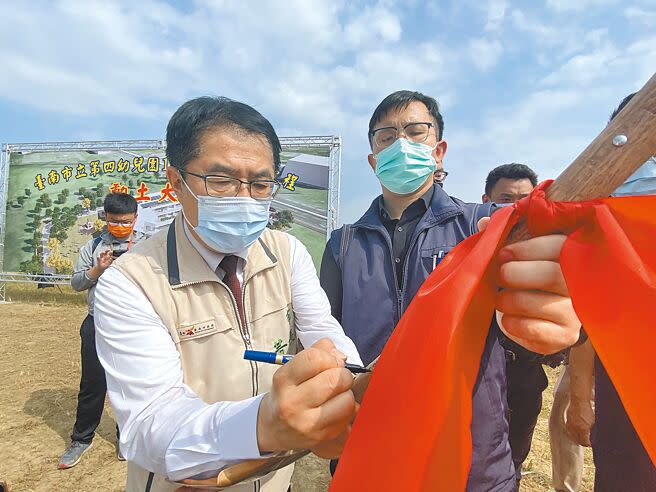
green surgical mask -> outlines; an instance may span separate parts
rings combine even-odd
[[[436,170],[436,162],[432,154],[434,148],[424,144],[410,141],[404,138],[399,138],[391,145],[374,156],[376,160],[376,175],[384,187],[395,194],[409,194],[419,189]]]

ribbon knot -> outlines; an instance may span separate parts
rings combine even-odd
[[[594,206],[600,203],[596,201],[576,202],[560,202],[548,200],[546,196],[546,189],[552,184],[554,180],[545,180],[538,185],[528,196],[516,202],[514,206],[517,211],[526,218],[529,232],[533,237],[556,233],[569,234],[588,223],[594,214]]]

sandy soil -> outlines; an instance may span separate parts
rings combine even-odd
[[[13,491],[123,491],[126,469],[125,463],[116,461],[114,422],[107,404],[92,449],[85,456],[79,465],[69,470],[57,470],[58,459],[69,443],[71,430],[74,421],[80,368],[79,357],[79,326],[86,312],[83,298],[66,292],[61,296],[49,291],[46,296],[24,291],[21,296],[32,301],[0,305],[0,379],[3,383],[0,389],[0,437],[3,444],[0,448],[0,478],[9,481]],[[552,386],[545,393],[545,404],[537,429],[532,451],[527,461],[522,491],[547,491],[550,487],[550,458],[547,429],[548,410],[551,403]],[[319,492],[327,490],[328,479],[327,462],[314,457],[303,460],[297,468],[294,479],[294,490],[304,492]],[[591,490],[594,473],[589,454],[586,463],[584,490]],[[52,299],[60,297],[60,302],[36,302],[35,299]],[[556,373],[551,372],[550,380],[553,385]]]

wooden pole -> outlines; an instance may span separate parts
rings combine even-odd
[[[546,194],[549,199],[555,201],[582,201],[607,197],[656,152],[656,73],[623,109],[595,139],[549,187]],[[508,242],[515,242],[529,237],[525,222],[521,221],[512,231]]]

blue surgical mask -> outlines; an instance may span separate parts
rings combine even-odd
[[[376,163],[376,175],[384,187],[395,194],[410,194],[419,189],[436,169],[436,162],[432,154],[434,148],[422,143],[416,143],[400,137],[391,145],[375,155]]]
[[[185,181],[185,185],[196,199],[198,204],[198,225],[194,229],[203,241],[212,249],[220,253],[233,254],[244,250],[253,244],[260,236],[268,224],[271,200],[256,200],[250,197],[216,197],[203,195],[199,196],[191,191]]]
[[[656,156],[652,157],[646,162],[632,175],[621,185],[613,192],[612,196],[624,196],[639,195],[656,194]]]

